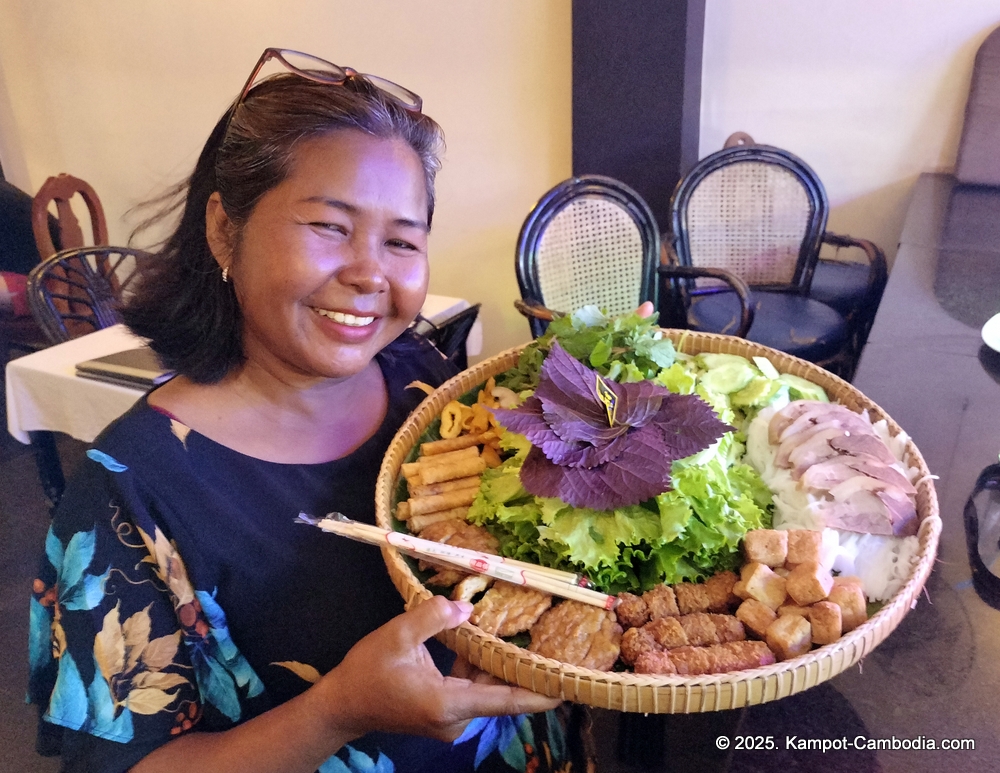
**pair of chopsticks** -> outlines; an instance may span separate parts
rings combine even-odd
[[[388,545],[409,556],[449,566],[467,572],[486,575],[501,580],[609,610],[614,608],[618,598],[590,589],[588,580],[580,575],[503,557],[432,541],[352,520],[340,513],[331,513],[321,520],[300,512],[297,521],[318,527],[324,531],[374,545]]]

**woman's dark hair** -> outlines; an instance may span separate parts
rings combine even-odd
[[[290,73],[272,76],[253,88],[228,122],[231,108],[216,125],[204,147],[190,178],[150,204],[162,206],[159,212],[139,225],[133,236],[181,211],[180,222],[170,237],[139,267],[134,292],[123,309],[124,322],[137,334],[150,339],[150,345],[167,367],[199,383],[215,383],[244,361],[241,313],[232,281],[225,283],[206,238],[206,206],[211,195],[218,190],[226,214],[239,232],[262,197],[287,177],[299,141],[350,128],[380,138],[401,138],[416,152],[423,166],[428,200],[428,225],[434,210],[434,179],[440,164],[438,155],[444,142],[439,126],[427,116],[411,113],[359,76],[351,76],[342,87],[317,82]]]

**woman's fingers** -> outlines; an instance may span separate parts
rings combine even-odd
[[[415,648],[441,631],[456,627],[468,619],[473,607],[471,603],[464,601],[451,601],[442,596],[436,596],[422,602],[406,613],[395,618],[386,624],[385,628],[392,629],[399,638],[399,645],[404,648]]]
[[[645,301],[636,309],[635,313],[642,318],[646,318],[652,315],[655,311],[654,306],[651,301]]]
[[[468,602],[453,602],[443,597],[434,597],[390,621],[355,645],[336,669],[323,679],[329,683],[329,705],[340,729],[352,735],[359,735],[374,729],[423,735],[448,740],[458,737],[473,717],[540,712],[553,708],[561,701],[508,685],[492,683],[492,678],[466,664],[457,666],[456,674],[469,678],[444,677],[439,673],[423,643],[428,639],[467,620],[472,608]]]
[[[556,708],[563,701],[559,698],[552,698],[518,687],[505,684],[482,684],[472,681],[450,677],[445,679],[445,694],[447,703],[457,719],[469,719],[479,716],[488,716],[511,715],[541,712]]]

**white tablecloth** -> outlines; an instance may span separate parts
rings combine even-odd
[[[28,431],[47,430],[61,432],[86,442],[92,441],[105,426],[128,410],[144,392],[140,390],[75,376],[75,365],[80,362],[143,345],[143,339],[137,338],[121,324],[11,361],[6,366],[6,403],[8,430],[21,443],[29,443]],[[470,305],[467,300],[445,296],[428,295],[421,314],[436,323],[442,322]],[[482,326],[478,319],[468,338],[467,349],[470,356],[480,354],[482,346]]]

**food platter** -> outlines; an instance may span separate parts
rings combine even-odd
[[[934,564],[941,526],[933,480],[917,447],[909,440],[906,447],[907,464],[918,469],[917,509],[920,520],[918,558],[906,583],[872,618],[835,642],[792,659],[756,669],[701,676],[671,676],[599,671],[575,666],[535,654],[465,623],[440,635],[443,642],[474,665],[506,681],[550,696],[612,710],[651,713],[691,713],[737,708],[787,697],[825,681],[857,663],[892,632],[915,603]],[[448,381],[424,400],[396,434],[384,459],[376,487],[376,518],[379,526],[391,529],[402,467],[426,431],[447,403],[516,364],[521,346],[488,359]],[[786,354],[731,336],[665,329],[678,351],[689,354],[720,353],[767,357],[779,372],[802,377],[822,386],[831,398],[856,412],[867,410],[873,420],[886,419],[891,436],[897,436],[902,430],[884,411],[845,381],[812,364]],[[381,548],[392,580],[409,608],[432,596],[404,557],[393,548]]]

